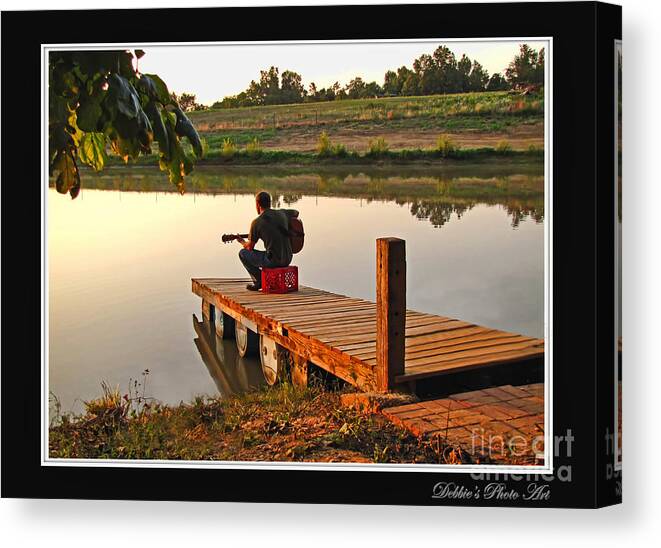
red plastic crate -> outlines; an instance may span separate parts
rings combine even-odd
[[[289,267],[271,268],[262,268],[262,293],[284,293],[298,291],[298,270],[297,266],[287,266]]]

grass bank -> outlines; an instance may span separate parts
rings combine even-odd
[[[422,442],[380,415],[370,415],[341,405],[339,394],[319,386],[302,389],[283,382],[279,386],[224,399],[201,397],[190,403],[171,407],[145,398],[121,394],[104,384],[102,396],[86,403],[86,413],[76,416],[55,414],[56,418],[49,431],[49,454],[53,458],[215,460],[249,461],[379,462],[392,463],[454,463],[467,458],[466,454],[443,444],[440,440]]]
[[[338,165],[336,166],[403,165],[418,164],[427,165],[445,165],[464,162],[479,163],[491,162],[506,163],[542,163],[544,158],[544,150],[533,146],[525,150],[514,150],[505,141],[496,147],[458,148],[450,152],[437,149],[414,149],[369,151],[362,153],[339,148],[336,152],[322,153],[279,150],[247,150],[234,147],[230,152],[210,149],[205,156],[196,162],[197,166],[213,165],[260,166],[270,165],[309,166]],[[134,165],[156,166],[158,162],[156,155],[139,156]],[[107,164],[116,166],[125,164],[119,157],[111,156]]]

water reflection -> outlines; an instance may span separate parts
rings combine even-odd
[[[351,197],[369,203],[373,201],[393,202],[408,207],[412,216],[421,220],[428,220],[436,228],[443,227],[454,214],[458,220],[477,204],[502,205],[511,219],[511,227],[516,228],[524,220],[529,218],[540,224],[544,218],[544,178],[541,166],[524,164],[512,166],[454,166],[440,170],[410,167],[313,168],[271,166],[264,168],[246,167],[198,168],[188,181],[188,192],[211,194],[251,194],[264,188],[271,193],[276,207],[291,206],[306,196]],[[152,168],[114,168],[101,175],[87,173],[84,177],[84,188],[116,190],[128,192],[175,192],[163,174]]]
[[[194,343],[219,392],[223,396],[250,391],[265,383],[260,364],[258,360],[253,358],[243,358],[239,356],[234,340],[221,339],[216,334],[213,324],[204,319],[200,321],[193,314],[193,327],[197,338],[194,339]]]

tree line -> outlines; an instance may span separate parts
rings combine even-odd
[[[301,75],[288,69],[280,73],[278,66],[260,71],[260,79],[251,81],[246,90],[236,95],[226,97],[214,103],[211,108],[232,108],[250,106],[272,105],[383,97],[431,95],[466,92],[501,91],[527,85],[542,85],[544,80],[545,48],[538,51],[523,43],[518,52],[503,72],[490,75],[477,60],[472,60],[465,54],[458,59],[447,46],[440,46],[431,54],[424,54],[414,60],[411,68],[405,66],[385,72],[383,84],[368,82],[357,76],[343,86],[338,82],[320,89],[313,81],[306,90],[303,84]],[[199,110],[206,107],[195,102],[195,94],[182,94],[187,100],[179,102],[185,110]]]

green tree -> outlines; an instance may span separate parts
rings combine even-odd
[[[363,97],[379,97],[383,96],[383,89],[379,86],[377,82],[373,81],[365,85],[364,93]]]
[[[401,91],[401,95],[406,96],[414,96],[420,94],[420,87],[419,78],[417,74],[413,72],[410,72],[403,83]]]
[[[418,78],[419,92],[423,95],[428,95],[438,93],[441,88],[441,83],[442,75],[432,56],[427,54],[424,54],[414,61],[413,66],[414,71]]]
[[[388,95],[398,95],[401,89],[401,86],[399,86],[397,73],[391,70],[390,70],[385,73],[384,78],[383,92]]]
[[[458,80],[461,92],[466,92],[471,90],[471,77],[472,62],[470,58],[464,54],[458,62],[457,64]]]
[[[282,104],[299,103],[304,100],[306,92],[302,83],[302,79],[301,75],[292,71],[286,70],[282,73],[281,80],[281,87],[279,100]]]
[[[489,80],[486,87],[486,91],[500,91],[509,89],[509,85],[503,76],[499,73],[494,73]]]
[[[193,170],[194,159],[203,156],[203,147],[197,132],[178,104],[173,101],[165,83],[156,75],[139,73],[132,63],[144,55],[143,50],[127,51],[62,51],[49,53],[49,171],[55,178],[57,192],[70,194],[73,199],[80,193],[81,183],[78,162],[100,171],[107,161],[107,146],[127,162],[143,154],[150,154],[153,140],[159,144],[159,168],[168,172],[170,181],[183,193],[184,177]],[[185,136],[193,146],[193,156],[184,151],[181,140]]]
[[[534,72],[534,82],[540,84],[544,84],[544,74],[545,54],[545,50],[543,47],[539,52]]]
[[[408,79],[414,75],[413,71],[405,66],[401,66],[397,71],[397,81],[398,89],[397,93],[403,95],[407,95],[403,91],[404,86]]]
[[[215,109],[220,108],[236,108],[246,106],[250,106],[251,104],[250,100],[247,95],[245,91],[233,96],[228,96],[224,98],[220,101],[217,101],[212,104],[211,108]]]
[[[260,71],[260,77],[259,82],[252,80],[246,92],[247,96],[251,105],[257,105],[276,104],[280,93],[280,84],[279,69],[273,66],[268,70],[264,71]]]
[[[320,92],[317,88],[316,84],[313,82],[311,82],[308,87],[308,90],[306,96],[306,100],[310,102],[313,102],[322,100],[320,96]]]
[[[345,88],[347,94],[350,99],[354,99],[361,98],[365,96],[366,85],[361,77],[356,77],[349,82]]]
[[[278,67],[271,66],[269,70],[264,71],[260,71],[260,76],[259,83],[253,80],[246,91],[244,92],[246,100],[242,106],[250,106],[284,104],[299,103],[303,101],[306,95],[301,76],[295,72],[286,70],[280,75]]]
[[[329,89],[334,101],[335,100],[343,100],[347,98],[347,93],[344,88],[340,84],[337,80]]]
[[[185,92],[178,96],[172,91],[171,96],[174,102],[178,103],[181,109],[185,112],[204,110],[206,107],[203,105],[196,102],[196,94],[190,94]]]
[[[479,92],[484,91],[489,79],[488,73],[482,66],[479,62],[473,60],[471,71],[468,80],[468,91]]]
[[[544,66],[545,56],[543,47],[539,53],[527,44],[521,44],[519,53],[514,58],[505,71],[505,76],[508,83],[512,86],[519,84],[542,84],[544,80]]]
[[[433,58],[440,76],[439,79],[440,84],[437,93],[453,93],[461,91],[462,87],[460,75],[457,66],[456,58],[453,52],[446,46],[440,46],[433,52]]]
[[[445,46],[439,46],[432,55],[424,54],[413,61],[413,73],[417,76],[415,80],[411,79],[409,74],[402,70],[402,74],[407,74],[405,84],[402,86],[402,94],[419,94],[423,95],[453,93],[467,90],[469,85],[469,78],[472,64],[469,58],[464,55],[458,63],[455,54]],[[403,91],[406,86],[407,92]]]

